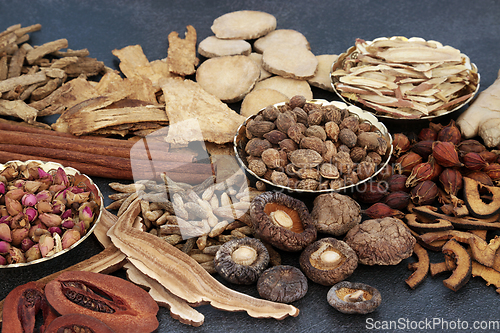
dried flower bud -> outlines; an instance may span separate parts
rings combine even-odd
[[[393,136],[393,143],[392,141],[393,148],[393,152],[394,156],[398,157],[409,150],[411,145],[410,141],[406,135],[402,133],[395,133]]]
[[[9,242],[4,241],[0,241],[0,254],[4,255],[5,254],[9,253],[10,248],[11,246]]]
[[[63,168],[59,167],[56,172],[54,178],[54,184],[61,184],[65,186],[66,188],[69,184],[69,180],[67,175]]]
[[[463,165],[464,163],[465,167],[471,170],[477,171],[483,169],[487,164],[487,163],[483,157],[478,153],[473,152],[469,152],[462,157]]]
[[[439,177],[439,180],[442,185],[444,190],[447,194],[451,194],[456,195],[463,185],[463,179],[462,175],[458,170],[450,168],[446,168],[448,169],[443,170]]]
[[[38,215],[40,220],[45,226],[49,227],[60,226],[62,222],[61,216],[56,214],[50,213],[42,213]]]
[[[463,165],[459,160],[458,154],[455,148],[455,145],[451,142],[447,142],[435,141],[432,146],[432,155],[435,159],[437,163],[444,167],[459,167]]]
[[[29,262],[42,258],[42,255],[38,244],[36,244],[31,247],[25,252],[26,262]]]
[[[72,229],[74,227],[75,223],[73,219],[71,218],[67,218],[63,220],[61,224],[61,227],[68,229]]]
[[[438,195],[438,187],[433,181],[427,180],[418,184],[412,189],[410,193],[412,202],[417,206],[428,205],[432,204]]]
[[[79,231],[74,229],[70,229],[66,231],[65,231],[62,237],[62,245],[63,249],[66,249],[70,247],[78,241],[80,240],[81,236]]]
[[[29,231],[29,229],[27,228],[19,228],[11,231],[11,236],[12,238],[11,245],[18,247],[20,246],[23,239],[27,237],[28,237]]]
[[[38,171],[39,179],[48,179],[52,182],[53,180],[52,175],[43,170],[44,169],[38,168]]]
[[[45,234],[41,236],[38,243],[42,257],[44,257],[53,249],[55,245],[54,240],[52,236],[48,234]]]
[[[0,239],[7,242],[11,242],[12,241],[11,230],[9,226],[5,223],[1,223],[0,226]]]
[[[62,231],[60,227],[51,227],[48,229],[49,233],[53,235],[55,233],[61,235],[62,235]]]
[[[25,193],[27,194],[24,194],[21,200],[22,205],[27,206],[34,206],[37,202],[36,196],[34,194],[30,193]]]
[[[29,238],[27,237],[28,238],[24,238],[21,242],[21,247],[22,251],[26,252],[29,249],[34,245],[35,245],[35,242]]]
[[[5,183],[1,182],[0,183],[0,194],[5,194],[6,192],[6,188]]]
[[[51,201],[52,199],[52,195],[49,190],[45,190],[38,192],[36,195],[37,202],[44,201]]]
[[[451,120],[449,124],[448,125],[443,127],[438,133],[437,137],[437,141],[447,142],[451,142],[455,145],[459,144],[461,140],[461,133],[457,126],[456,125],[454,120]]]
[[[21,249],[14,246],[12,246],[9,250],[9,252],[7,256],[7,261],[9,264],[24,263],[26,262],[26,259],[23,252],[22,253]]]
[[[94,216],[92,209],[90,206],[86,205],[87,206],[81,206],[81,209],[79,209],[79,219],[84,222],[87,228],[93,222]]]

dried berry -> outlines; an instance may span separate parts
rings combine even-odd
[[[272,169],[283,168],[287,165],[287,160],[283,158],[283,155],[277,149],[273,148],[269,148],[262,152],[261,157],[266,166]]]
[[[322,156],[317,152],[313,150],[309,149],[298,149],[293,151],[289,154],[289,158],[290,162],[294,165],[299,168],[313,168],[319,165],[323,160]]]
[[[444,190],[447,194],[451,194],[456,195],[463,186],[463,178],[461,172],[456,169],[451,168],[447,168],[442,171],[439,177],[439,182],[441,183]]]
[[[486,147],[478,141],[474,139],[469,139],[461,141],[457,146],[457,149],[459,153],[460,156],[463,156],[468,153],[471,152],[482,153],[480,152],[486,151]]]
[[[458,167],[463,166],[459,159],[457,151],[454,144],[451,142],[447,142],[435,141],[432,146],[432,155],[435,159],[437,163],[444,167]]]
[[[249,141],[248,142],[245,147],[245,151],[248,155],[258,157],[260,157],[263,151],[272,147],[272,145],[269,141],[265,139],[254,138]]]
[[[461,139],[461,133],[457,126],[456,125],[454,120],[451,120],[449,124],[443,127],[438,133],[437,137],[437,141],[448,142],[450,142],[456,145],[460,143]]]
[[[427,180],[416,185],[410,192],[412,202],[417,206],[428,205],[432,204],[438,195],[438,188],[435,182]]]
[[[274,170],[273,170],[270,177],[270,181],[274,184],[282,186],[288,186],[288,177],[286,174],[286,173]]]
[[[396,160],[395,171],[399,173],[409,175],[411,172],[414,166],[418,165],[418,164],[422,163],[422,157],[416,153],[411,151],[408,152],[401,156]]]
[[[294,108],[293,108],[291,112],[295,115],[296,119],[297,122],[300,123],[307,124],[308,122],[308,115],[302,108],[296,107]]]
[[[364,203],[375,203],[381,201],[387,194],[387,188],[380,182],[372,181],[362,184],[357,187],[356,198],[360,201]]]
[[[401,133],[395,133],[393,136],[393,143],[392,141],[393,149],[393,154],[397,157],[401,156],[401,155],[409,150],[411,145],[410,141],[406,135]]]
[[[338,137],[341,143],[345,145],[350,148],[351,148],[355,146],[357,142],[357,137],[355,133],[351,130],[347,128],[343,128],[345,129],[341,129]]]
[[[431,164],[427,162],[423,162],[415,166],[412,170],[406,181],[406,187],[412,187],[416,185],[418,183],[422,181],[431,179],[431,177],[433,173],[433,168]]]
[[[380,137],[377,133],[373,132],[363,132],[358,135],[356,144],[361,147],[365,148],[369,151],[373,151],[379,148],[379,140],[378,140]]]
[[[401,210],[406,209],[410,201],[410,196],[408,192],[401,191],[397,191],[395,192],[390,192],[384,199],[384,203],[393,209]]]
[[[246,128],[247,130],[252,136],[257,137],[261,137],[275,128],[275,124],[273,122],[267,121],[257,121],[255,120],[251,122],[250,121]]]
[[[500,164],[498,163],[492,163],[482,169],[491,179],[495,181],[500,179]]]
[[[478,153],[473,152],[469,152],[462,157],[462,159],[464,166],[471,170],[477,171],[483,169],[487,164],[487,163],[483,157]]]
[[[418,135],[418,139],[421,141],[436,141],[437,137],[437,133],[435,130],[428,127],[426,128],[422,128],[419,133]]]
[[[387,179],[388,187],[388,191],[390,192],[405,191],[409,191],[409,187],[408,189],[405,184],[408,176],[401,174],[395,174],[391,176],[390,176],[388,180]]]
[[[378,218],[391,217],[403,218],[404,217],[404,213],[399,210],[391,208],[387,204],[379,202],[380,203],[375,203],[369,207],[365,210],[363,210],[363,214],[369,217],[370,218],[374,219]]]
[[[337,142],[340,131],[338,124],[332,121],[325,123],[325,131],[329,139],[330,138],[333,142]]]
[[[424,159],[428,158],[432,153],[432,145],[435,141],[427,140],[425,141],[420,141],[416,143],[411,147],[412,151],[418,154]]]

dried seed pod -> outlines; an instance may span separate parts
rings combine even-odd
[[[275,121],[280,113],[280,112],[277,107],[273,105],[269,105],[263,110],[262,110],[261,114],[264,119],[268,121]]]
[[[495,181],[500,179],[500,164],[498,163],[492,163],[482,169],[491,179]]]
[[[330,163],[333,159],[334,157],[337,153],[337,148],[334,143],[330,140],[326,140],[325,143],[326,150],[324,154],[323,155],[323,159],[325,162]]]
[[[325,121],[330,122],[334,122],[339,125],[342,119],[342,114],[341,110],[333,105],[326,105],[328,106],[323,106],[322,108],[324,112]]]
[[[296,121],[293,115],[289,112],[284,112],[286,113],[280,113],[275,121],[276,127],[276,128],[286,134],[289,128],[289,127],[296,123]]]
[[[340,129],[337,123],[333,121],[328,121],[330,122],[325,123],[325,131],[329,139],[330,138],[333,142],[337,142],[339,133],[340,133]]]
[[[295,123],[289,127],[287,133],[288,137],[294,141],[295,143],[299,144],[301,140],[305,137],[305,132],[307,128],[304,124],[300,123]]]
[[[469,173],[468,172],[466,176],[479,182],[484,185],[489,186],[494,186],[492,179],[491,179],[487,173],[483,170],[484,171],[474,171]]]
[[[319,181],[312,179],[305,179],[298,182],[296,187],[297,189],[306,190],[315,191],[317,190],[319,185]]]
[[[386,139],[383,137],[379,135],[377,141],[378,141],[378,145],[376,149],[375,150],[379,155],[384,156],[385,156],[389,147],[389,145]]]
[[[269,141],[265,139],[254,138],[249,141],[248,142],[245,147],[245,151],[248,155],[253,156],[260,157],[263,151],[272,147],[272,145]]]
[[[378,153],[374,151],[370,152],[368,152],[367,157],[364,159],[368,160],[368,158],[369,158],[371,162],[375,163],[376,165],[380,165],[382,162],[382,156]]]
[[[362,161],[357,165],[356,169],[356,173],[359,180],[362,180],[370,178],[375,172],[376,168],[374,163],[366,161]]]
[[[285,139],[278,143],[280,149],[288,154],[293,151],[297,150],[298,148],[298,144],[291,139]]]
[[[435,159],[437,163],[444,167],[460,167],[463,165],[459,159],[457,150],[455,149],[455,145],[451,142],[437,141],[432,144],[432,155]]]
[[[296,121],[299,123],[307,124],[308,122],[308,115],[303,109],[299,107],[294,107],[291,112],[296,116]]]
[[[378,140],[380,137],[377,133],[373,132],[363,132],[358,135],[356,145],[361,147],[365,147],[368,151],[374,151],[379,148],[379,140]]]
[[[323,112],[318,109],[317,111],[310,112],[308,115],[308,119],[307,121],[310,126],[313,125],[320,125],[323,121],[324,117]]]
[[[474,139],[468,139],[462,141],[457,145],[457,149],[460,156],[464,156],[466,154],[470,152],[473,152],[480,153],[487,150],[485,146],[478,141]]]
[[[303,108],[307,101],[306,98],[302,95],[293,95],[288,102],[289,105],[292,109],[297,108]]]
[[[261,177],[266,173],[267,169],[267,167],[265,163],[260,159],[254,159],[250,161],[248,165],[249,170],[250,170],[256,174],[257,176]]]
[[[435,182],[427,180],[416,185],[410,192],[411,200],[415,205],[419,206],[428,205],[432,204],[438,195],[438,188]]]
[[[271,144],[277,144],[281,141],[287,138],[287,134],[284,133],[278,130],[277,130],[274,129],[269,132],[268,132],[263,135],[264,139],[268,140]]]
[[[394,156],[398,157],[405,153],[409,150],[411,145],[410,141],[406,135],[402,133],[395,133],[393,136],[393,143],[392,141],[393,148],[393,152]]]
[[[441,183],[444,190],[447,194],[451,194],[456,196],[458,192],[463,186],[463,178],[461,173],[457,169],[449,168],[445,168],[439,176],[439,182]]]
[[[279,150],[278,150],[274,148],[269,148],[262,152],[261,156],[262,160],[268,168],[272,169],[283,168],[287,165],[287,161],[282,155]]]
[[[448,142],[452,142],[455,146],[459,144],[461,140],[461,133],[459,129],[456,125],[454,120],[452,119],[449,124],[445,126],[438,132],[437,137],[437,141]]]
[[[357,133],[359,129],[359,118],[356,116],[352,115],[344,118],[339,125],[340,129],[347,128],[349,128],[352,132]]]
[[[358,163],[362,161],[365,157],[367,155],[367,151],[365,147],[357,146],[355,147],[353,147],[350,152],[350,156],[352,160],[354,163]]]
[[[389,192],[393,192],[402,191],[409,192],[410,189],[405,185],[407,180],[408,176],[401,174],[394,174],[387,179],[388,186],[388,190]]]
[[[357,187],[356,192],[356,198],[360,201],[364,203],[375,203],[381,201],[387,194],[387,188],[380,182],[373,181],[369,181]]]
[[[328,163],[322,163],[320,166],[319,171],[320,175],[324,178],[329,179],[335,179],[339,178],[340,174],[336,166],[332,164]]]
[[[408,192],[401,191],[397,191],[395,192],[390,192],[384,199],[384,203],[390,207],[390,208],[400,210],[406,209],[408,205],[410,202],[410,196]]]
[[[323,140],[317,137],[308,137],[306,136],[301,139],[299,146],[300,149],[308,149],[313,150],[320,154],[321,155],[325,153],[326,151],[326,146]]]
[[[490,163],[494,163],[497,159],[498,155],[495,153],[491,151],[486,151],[488,150],[479,153],[479,154],[488,164]]]
[[[488,164],[484,158],[478,153],[473,152],[469,152],[462,157],[462,160],[465,167],[470,170],[477,171],[481,170],[482,169]]]
[[[323,160],[322,156],[317,152],[313,150],[309,149],[299,149],[292,151],[289,155],[289,159],[292,164],[299,168],[313,168],[319,165]]]
[[[419,164],[414,167],[413,168],[405,183],[406,187],[412,187],[414,186],[421,181],[430,180],[433,174],[433,168],[431,164],[427,162],[424,162]]]
[[[436,141],[427,140],[425,141],[420,141],[414,144],[411,149],[414,152],[418,154],[424,159],[428,158],[432,153],[432,144]]]
[[[351,148],[355,146],[357,142],[357,137],[355,133],[351,130],[347,128],[345,128],[340,130],[339,137],[338,137],[340,142],[350,148]]]
[[[327,135],[325,130],[322,126],[316,125],[312,125],[308,127],[304,133],[306,137],[316,137],[324,141],[327,139]]]
[[[414,166],[418,165],[418,164],[422,163],[422,157],[416,153],[412,151],[410,151],[401,156],[396,160],[395,171],[402,174],[409,175],[411,172]]]
[[[421,141],[436,141],[437,137],[437,133],[434,129],[427,127],[421,129],[418,135],[418,139]]]
[[[278,171],[274,170],[271,174],[271,179],[270,179],[273,184],[284,186],[288,186],[288,176],[283,172]]]
[[[374,219],[378,218],[391,217],[402,218],[404,217],[404,213],[399,210],[391,208],[387,204],[379,202],[380,203],[375,203],[373,204],[365,210],[362,211],[364,215]]]
[[[275,124],[272,122],[264,120],[260,121],[255,120],[251,122],[246,126],[246,129],[252,136],[257,137],[261,137],[275,128]]]

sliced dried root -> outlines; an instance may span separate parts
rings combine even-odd
[[[302,46],[290,45],[278,45],[268,48],[264,51],[262,61],[262,67],[269,72],[287,78],[304,80],[311,79],[315,75],[318,65],[318,61],[313,53]]]
[[[315,74],[312,78],[308,79],[310,85],[327,91],[334,92],[331,82],[330,72],[332,65],[336,60],[339,56],[332,54],[324,54],[316,56],[318,63],[317,70]]]
[[[429,272],[429,268],[430,264],[429,256],[426,249],[417,243],[416,243],[414,247],[413,253],[417,256],[418,260],[417,262],[411,265],[411,270],[415,270],[405,281],[411,289],[414,289],[424,281],[427,276]]]
[[[306,49],[310,50],[310,45],[306,37],[301,33],[295,30],[291,29],[277,29],[258,39],[254,42],[253,47],[256,52],[262,54],[267,48],[277,46],[281,46],[285,47],[291,45],[295,45],[304,47]]]
[[[289,98],[282,93],[274,89],[260,88],[262,89],[253,90],[245,96],[242,102],[240,110],[240,114],[246,117],[256,114],[262,109],[269,105],[284,102],[288,102]]]
[[[264,88],[277,90],[285,95],[289,98],[298,95],[304,96],[308,100],[313,98],[313,94],[310,86],[308,82],[304,80],[298,80],[289,78],[285,78],[280,76],[274,76],[267,79],[257,82],[254,88],[256,90]]]
[[[252,49],[251,44],[244,40],[230,40],[220,39],[214,36],[209,36],[200,42],[198,46],[198,53],[203,56],[207,58],[218,57],[222,56],[243,55],[249,56]]]
[[[469,280],[471,276],[472,270],[472,261],[470,256],[465,248],[461,246],[458,242],[453,239],[451,239],[443,246],[442,251],[445,255],[453,259],[456,263],[456,267],[453,271],[452,275],[448,279],[443,280],[443,284],[448,288],[454,291],[457,291],[465,285]]]
[[[265,35],[276,29],[277,22],[275,17],[272,15],[261,11],[241,10],[243,11],[238,11],[227,13],[215,19],[211,27],[211,29],[215,36],[222,39],[255,39]]]
[[[260,76],[258,80],[260,81],[268,78],[272,76],[273,74],[269,72],[262,68],[262,54],[257,53],[255,52],[251,52],[249,56],[257,65],[261,71]]]

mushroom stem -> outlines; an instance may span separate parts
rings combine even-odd
[[[362,290],[358,290],[350,294],[348,294],[344,297],[344,301],[349,302],[358,302],[366,300],[364,296],[364,291]]]
[[[246,266],[250,265],[256,260],[257,256],[257,251],[254,249],[248,246],[241,246],[232,253],[231,257],[234,262],[240,265],[244,265]]]
[[[280,210],[276,210],[270,214],[271,220],[282,227],[287,229],[291,229],[293,226],[293,219],[284,211]]]

